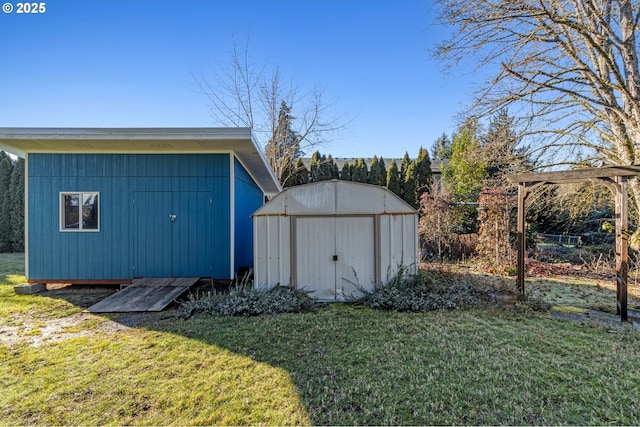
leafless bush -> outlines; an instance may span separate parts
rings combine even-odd
[[[423,193],[420,202],[420,213],[419,232],[421,244],[423,261],[452,259],[459,260],[473,256],[476,251],[478,233],[459,234],[454,232],[460,215],[459,207],[455,205],[450,193],[435,187],[432,193]]]

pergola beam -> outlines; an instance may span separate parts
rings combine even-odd
[[[588,181],[595,178],[613,178],[617,176],[626,176],[628,177],[640,175],[640,166],[633,165],[629,166],[606,166],[595,168],[585,168],[562,171],[542,172],[536,172],[506,175],[513,184],[524,183],[532,183],[545,182],[549,184],[557,184],[576,183]]]

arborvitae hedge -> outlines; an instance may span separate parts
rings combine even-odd
[[[20,252],[24,251],[24,160],[14,161],[5,151],[0,151],[0,252]]]

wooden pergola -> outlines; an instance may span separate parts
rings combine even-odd
[[[531,173],[525,173],[508,175],[508,179],[513,183],[518,185],[517,250],[517,290],[523,297],[525,290],[525,256],[526,252],[525,217],[526,210],[525,201],[532,190],[543,185],[588,182],[600,183],[608,187],[615,196],[615,227],[616,233],[615,246],[617,277],[616,276],[617,310],[622,322],[627,320],[627,308],[628,242],[628,179],[640,175],[640,166],[609,166],[562,171]]]

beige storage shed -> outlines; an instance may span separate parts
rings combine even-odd
[[[417,211],[385,187],[345,181],[332,180],[288,188],[280,193],[253,214],[254,236],[254,283],[256,287],[265,288],[281,285],[312,291],[311,296],[322,301],[345,301],[361,295],[360,288],[371,290],[391,277],[403,266],[413,272],[417,271],[418,253],[418,216]]]

